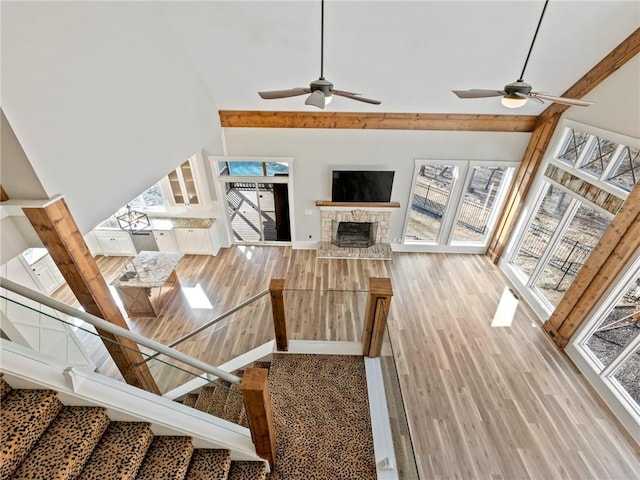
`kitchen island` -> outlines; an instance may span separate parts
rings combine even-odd
[[[141,251],[134,259],[125,261],[125,269],[120,276],[111,282],[121,299],[125,310],[130,318],[147,317],[156,318],[160,316],[167,304],[180,289],[180,283],[175,271],[177,265],[183,256],[181,253],[169,252]]]

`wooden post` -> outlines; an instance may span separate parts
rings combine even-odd
[[[561,300],[549,319],[544,323],[543,328],[559,348],[564,348],[578,328],[588,317],[591,311],[640,247],[640,186],[635,186],[618,213],[614,218]]]
[[[245,409],[254,445],[259,456],[267,460],[273,471],[276,455],[276,450],[275,435],[269,389],[267,380],[268,370],[260,368],[250,368],[245,370],[240,387],[240,390],[243,394]]]
[[[545,152],[560,118],[559,114],[543,122],[538,123],[530,138],[528,145],[514,178],[511,188],[500,214],[486,253],[493,262],[497,263],[514,229],[524,204],[525,199],[535,178],[544,157]]]
[[[269,287],[271,299],[272,312],[273,318],[277,351],[288,351],[288,342],[283,294],[285,279],[271,279]]]
[[[23,208],[23,210],[71,289],[86,312],[108,321],[122,328],[129,328],[116,304],[102,275],[85,242],[83,237],[64,200],[61,198],[41,208]],[[105,331],[98,330],[104,344],[127,383],[154,393],[160,392],[136,343]]]
[[[498,262],[511,235],[521,212],[524,201],[543,158],[547,147],[562,114],[568,109],[569,105],[554,103],[539,115],[528,145],[506,201],[501,212],[493,235],[488,245],[487,254],[494,263]],[[600,83],[640,52],[640,28],[636,30],[624,40],[561,96],[575,98],[581,98],[588,93]]]
[[[369,295],[366,308],[362,338],[363,350],[363,356],[376,357],[380,355],[392,296],[393,294],[390,279],[371,277],[369,280]]]

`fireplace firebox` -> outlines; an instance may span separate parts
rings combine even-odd
[[[374,245],[376,241],[378,222],[340,222],[332,220],[332,235],[331,242],[338,247],[363,248],[367,248]]]

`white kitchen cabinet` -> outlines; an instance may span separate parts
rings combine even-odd
[[[180,252],[188,254],[204,254],[215,255],[214,246],[212,239],[212,232],[210,228],[176,228],[173,230]]]
[[[19,261],[29,274],[38,289],[45,293],[50,294],[64,284],[65,280],[54,261],[44,248],[33,248],[26,251],[18,257]]]
[[[196,169],[191,159],[186,161],[168,175],[168,179],[174,202],[177,205],[197,205],[201,204],[198,185],[197,184]]]
[[[110,255],[119,256],[136,256],[136,250],[129,233],[125,231],[115,230],[94,230],[94,233],[99,245],[102,254],[106,256]]]
[[[164,252],[180,251],[176,241],[174,233],[170,229],[165,231],[152,231],[157,244],[159,251]]]
[[[37,278],[37,282],[41,285],[42,290],[50,294],[66,282],[52,258],[48,255],[39,260],[31,266],[32,271]]]

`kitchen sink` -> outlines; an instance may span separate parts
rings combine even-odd
[[[129,272],[126,272],[122,275],[119,278],[120,281],[128,281],[136,277],[137,273],[135,272],[127,271]]]

